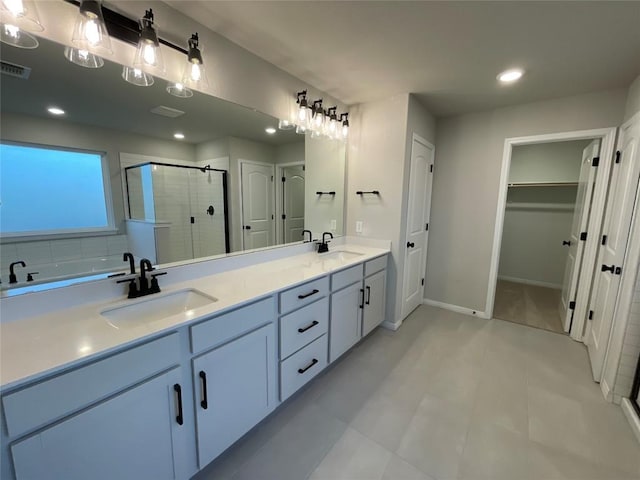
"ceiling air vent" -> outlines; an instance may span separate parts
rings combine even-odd
[[[161,116],[172,118],[176,118],[181,116],[185,114],[185,112],[180,110],[161,105],[151,109],[150,112]]]
[[[2,60],[1,65],[1,74],[11,76],[16,78],[25,79],[25,80],[29,78],[31,71],[31,67],[26,67],[8,62]]]

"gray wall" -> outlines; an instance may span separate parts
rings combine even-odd
[[[617,126],[622,123],[627,91],[623,89],[564,98],[441,119],[437,125],[436,143],[437,147],[430,235],[426,276],[426,298],[479,311],[485,311],[495,226],[501,164],[505,138]]]

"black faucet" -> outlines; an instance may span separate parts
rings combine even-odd
[[[123,261],[127,261],[129,262],[130,274],[134,274],[136,273],[135,269],[134,258],[133,254],[129,252],[125,252],[123,255]]]
[[[143,296],[149,293],[149,287],[148,280],[145,274],[154,270],[150,260],[143,258],[140,262],[140,269],[139,286],[140,296]]]
[[[312,242],[312,232],[310,230],[306,230],[306,229],[302,231],[302,236],[304,237],[306,232],[307,233],[309,234],[309,238],[307,241],[306,238],[303,242],[305,243]]]
[[[17,264],[18,265],[22,266],[23,268],[26,267],[26,263],[23,261],[17,261],[10,264],[10,279],[9,284],[13,284],[17,283],[17,277],[15,273],[14,272],[14,268]]]
[[[324,238],[328,235],[332,240],[334,235],[330,232],[323,232],[322,238],[322,242],[318,245],[318,253],[325,253],[329,251],[328,246],[329,241]]]

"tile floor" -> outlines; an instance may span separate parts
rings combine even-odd
[[[498,280],[496,289],[494,309],[494,317],[500,319],[547,330],[559,333],[564,333],[561,316],[559,310],[561,290],[550,288],[519,283],[502,280]]]
[[[591,376],[585,347],[565,336],[499,320],[482,320],[423,305],[414,312],[396,333],[379,328],[194,478],[198,480],[533,480],[640,480],[640,447],[618,406],[606,403]]]

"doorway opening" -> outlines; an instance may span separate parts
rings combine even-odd
[[[487,301],[489,316],[569,335],[582,342],[584,325],[601,229],[615,137],[615,128],[579,132],[573,132],[506,139],[505,143],[491,271],[491,278]]]

